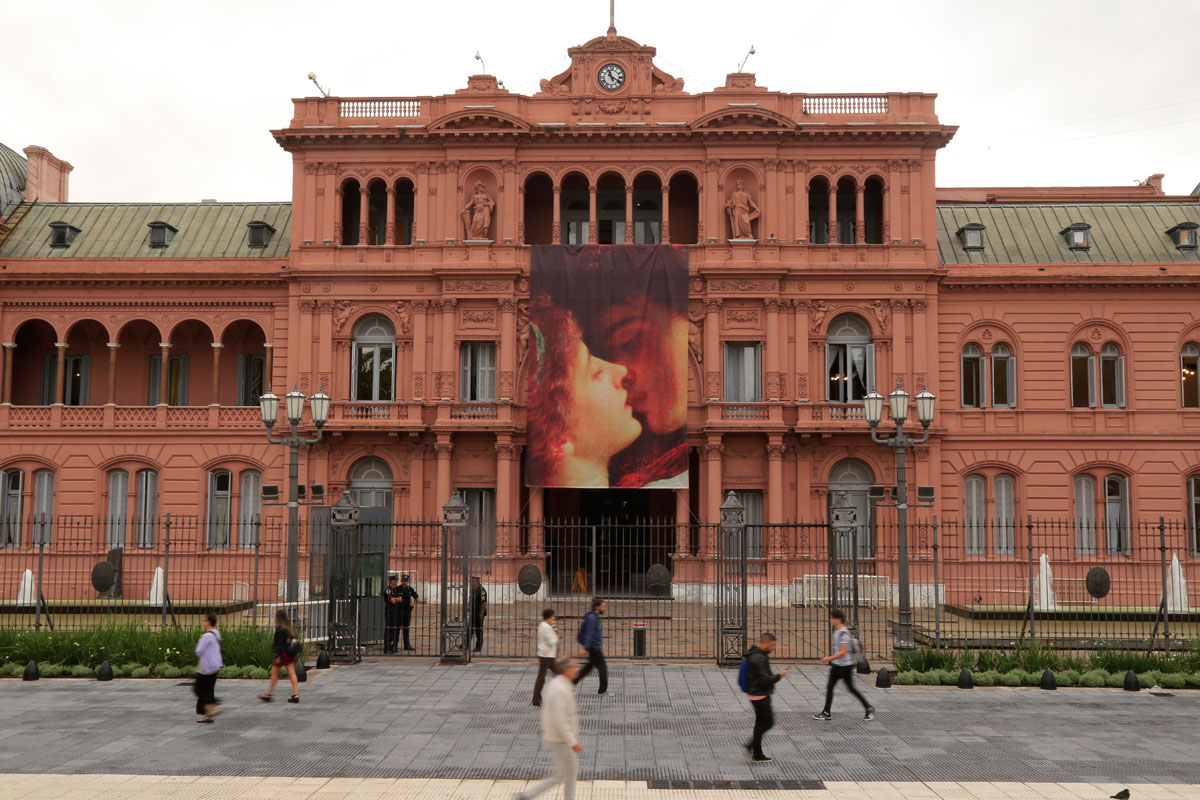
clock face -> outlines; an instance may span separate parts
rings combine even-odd
[[[625,71],[619,65],[613,64],[609,64],[602,67],[598,74],[598,81],[603,88],[610,91],[614,91],[622,87],[625,81]]]

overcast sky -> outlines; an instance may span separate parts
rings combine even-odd
[[[74,165],[70,199],[80,201],[289,200],[290,160],[268,133],[290,121],[290,98],[316,94],[305,75],[314,70],[325,87],[342,96],[401,96],[450,93],[479,69],[476,50],[510,90],[528,94],[567,64],[566,48],[604,33],[609,17],[607,0],[316,2],[312,0],[62,0],[53,4],[0,0],[4,78],[0,99],[0,141],[17,150],[38,143]],[[745,67],[771,90],[798,92],[923,91],[937,93],[939,119],[961,129],[938,159],[938,186],[1129,185],[1156,172],[1165,172],[1167,193],[1188,194],[1200,181],[1200,0],[930,0],[748,1],[616,0],[619,33],[658,48],[658,66],[685,79],[691,93],[722,85],[752,44],[758,50]]]

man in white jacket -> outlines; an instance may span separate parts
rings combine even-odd
[[[555,611],[547,607],[543,612],[543,620],[539,624],[537,632],[537,653],[539,665],[537,677],[535,683],[532,705],[537,706],[542,706],[542,692],[547,672],[553,673],[553,666],[558,654],[558,641],[559,637],[555,627],[556,617]]]
[[[575,692],[573,682],[579,671],[577,663],[572,658],[563,658],[556,661],[554,669],[556,675],[544,691],[541,716],[543,744],[553,759],[555,775],[514,796],[516,800],[532,800],[560,783],[563,784],[563,800],[575,800],[575,788],[578,771],[578,755],[583,749],[578,740],[578,727]]]

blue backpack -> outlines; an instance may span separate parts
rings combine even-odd
[[[739,687],[743,693],[749,693],[748,682],[748,657],[745,657],[741,663],[738,675],[738,683]]]

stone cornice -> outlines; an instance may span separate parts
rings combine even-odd
[[[941,279],[939,284],[942,289],[948,291],[983,288],[992,289],[1068,289],[1091,288],[1132,288],[1165,289],[1185,288],[1194,290],[1200,283],[1200,276],[1166,276],[1162,277],[1146,276],[1115,275],[1111,277],[1091,276],[1083,278],[1048,278],[1041,279],[1016,276],[995,276],[971,278],[948,276]]]
[[[281,305],[286,305],[287,298],[282,296],[278,302],[262,300],[224,301],[210,300],[155,300],[141,299],[119,300],[33,299],[7,299],[0,302],[0,307],[7,308],[51,307],[90,308],[122,308],[127,307],[144,308],[167,307],[199,307],[241,309],[246,308],[256,308],[273,309]]]

